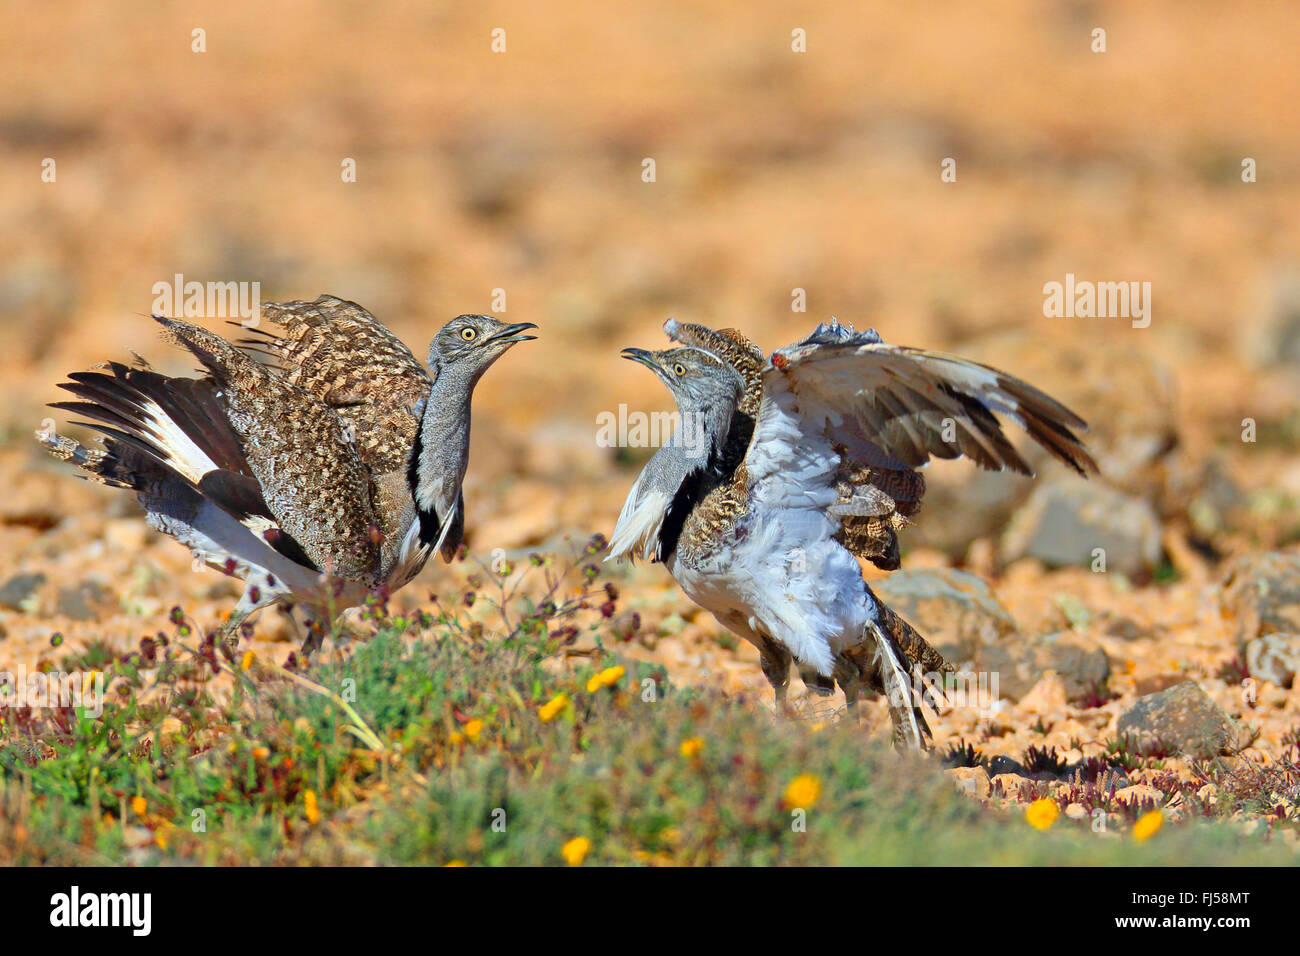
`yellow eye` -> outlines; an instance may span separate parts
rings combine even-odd
[[[680,377],[685,375],[687,370],[685,366],[680,363],[676,363],[673,368],[675,374]]]
[[[468,327],[461,330],[461,335],[462,339],[468,342],[474,340],[477,335],[477,331],[473,328]]]

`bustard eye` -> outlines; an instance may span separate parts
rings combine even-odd
[[[680,377],[685,375],[687,370],[685,366],[680,363],[676,363],[673,368],[675,374]]]
[[[473,328],[468,327],[463,329],[462,329],[460,334],[462,339],[468,342],[473,341],[477,336],[477,331]]]

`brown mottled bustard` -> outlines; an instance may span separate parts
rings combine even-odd
[[[648,366],[671,390],[683,421],[676,435],[654,455],[633,485],[611,538],[610,555],[661,561],[692,600],[714,614],[725,627],[754,644],[781,707],[794,661],[808,686],[827,695],[839,684],[852,707],[862,690],[887,693],[896,741],[919,750],[930,733],[921,708],[922,675],[942,674],[952,667],[908,624],[878,600],[861,576],[859,556],[888,571],[899,567],[898,532],[918,510],[926,486],[919,470],[930,458],[969,457],[983,468],[1033,472],[1005,436],[998,415],[1011,419],[1063,463],[1083,474],[1097,467],[1074,433],[1087,427],[1079,417],[1039,390],[1001,371],[941,353],[884,344],[874,330],[858,333],[831,320],[806,338],[767,357],[740,333],[669,321],[664,331],[682,347],[655,352],[626,348],[624,356]]]
[[[186,545],[207,564],[245,581],[245,590],[224,631],[228,636],[254,610],[279,602],[305,603],[318,626],[378,589],[396,590],[409,581],[437,548],[449,559],[462,541],[464,513],[461,486],[467,464],[472,393],[482,373],[535,325],[505,324],[485,315],[459,315],[440,330],[430,344],[427,370],[398,338],[358,304],[323,295],[314,301],[263,304],[261,313],[276,329],[252,328],[237,344],[190,323],[154,315],[168,339],[189,351],[203,367],[201,378],[163,376],[142,360],[71,374],[63,387],[79,399],[53,405],[79,415],[103,435],[102,448],[91,448],[63,435],[37,433],[53,456],[76,463],[90,480],[135,491],[150,524]],[[319,637],[319,627],[308,638],[308,650]]]

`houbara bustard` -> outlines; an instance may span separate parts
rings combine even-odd
[[[356,303],[325,295],[313,301],[262,304],[260,314],[276,331],[255,327],[235,343],[187,322],[154,315],[168,340],[188,350],[202,364],[202,378],[171,377],[156,372],[138,355],[134,364],[108,363],[97,370],[70,374],[63,387],[80,400],[52,405],[80,416],[103,435],[102,449],[88,447],[64,435],[37,433],[52,455],[79,465],[90,480],[135,491],[151,525],[188,546],[204,563],[243,580],[246,587],[222,634],[227,636],[255,610],[279,602],[301,602],[317,626],[307,637],[307,651],[319,642],[320,626],[376,589],[396,590],[415,577],[435,549],[449,560],[462,542],[464,523],[462,487],[469,451],[472,392],[483,373],[514,344],[532,339],[533,323],[505,324],[486,315],[462,315],[448,322],[431,340],[427,370],[398,338]]]
[[[811,690],[830,695],[838,682],[851,709],[863,689],[886,693],[897,743],[920,750],[929,735],[916,682],[920,674],[946,673],[952,668],[911,626],[877,599],[863,578],[856,555],[890,571],[900,564],[897,533],[919,508],[926,484],[918,469],[930,459],[965,456],[987,469],[1034,473],[1004,435],[997,414],[1011,420],[1060,460],[1083,475],[1097,467],[1074,432],[1087,429],[1080,417],[1034,387],[995,369],[937,352],[886,345],[875,331],[855,332],[834,320],[768,358],[740,333],[668,320],[664,332],[683,347],[654,352],[626,348],[622,356],[648,366],[674,395],[682,421],[674,437],[656,452],[632,486],[610,541],[610,556],[662,561],[689,597],[759,649],[763,672],[775,690],[778,712],[784,705],[792,659]]]

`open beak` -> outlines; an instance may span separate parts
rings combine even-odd
[[[625,348],[620,352],[621,357],[630,360],[635,361],[657,372],[659,371],[659,366],[652,353],[646,350],[637,348]]]
[[[519,334],[527,330],[539,328],[533,323],[525,322],[505,326],[491,335],[488,341],[498,344],[511,344],[525,341],[536,340],[536,336]]]

